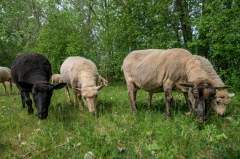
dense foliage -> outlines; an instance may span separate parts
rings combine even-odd
[[[240,61],[240,1],[236,0],[147,0],[82,0],[22,0],[18,1],[12,0],[1,0],[0,3],[0,65],[9,65],[19,51],[31,51],[40,52],[46,55],[51,60],[55,72],[58,72],[60,64],[67,56],[74,55],[84,56],[91,59],[97,63],[101,73],[108,77],[109,80],[119,80],[122,78],[121,67],[122,61],[126,54],[132,50],[136,49],[155,48],[164,48],[181,47],[189,49],[192,53],[206,56],[213,64],[222,77],[226,81],[235,88],[240,88],[240,68],[238,65]]]

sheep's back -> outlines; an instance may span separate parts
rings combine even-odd
[[[183,49],[169,49],[167,50],[162,50],[157,53],[150,53],[149,55],[145,56],[140,60],[128,65],[127,64],[128,61],[124,63],[123,68],[123,70],[127,70],[128,74],[130,74],[130,78],[138,87],[143,88],[148,91],[153,91],[157,90],[162,86],[163,82],[169,79],[175,82],[177,81],[185,78],[185,64],[188,59],[192,56],[189,52]]]
[[[48,81],[50,80],[52,74],[51,65],[47,58],[42,55],[36,53],[33,53],[29,54],[23,54],[18,56],[14,61],[12,65],[11,70],[12,77],[15,82],[22,81],[27,81],[33,83],[37,80],[36,75],[37,75],[40,80],[41,77],[41,80]]]
[[[138,65],[148,56],[153,53],[159,53],[163,51],[164,50],[158,49],[148,49],[144,50],[135,50],[129,53],[125,58],[122,65],[122,69],[125,75],[125,78],[129,78],[126,80],[131,80],[133,77],[134,72],[138,71],[137,70]]]
[[[213,85],[216,87],[221,87],[226,85],[224,83],[215,70],[213,66],[210,62],[209,60],[204,57],[196,55],[194,55],[194,58],[199,61],[201,66],[203,70],[205,70],[210,79],[213,81]]]
[[[74,57],[69,57],[65,60],[61,66],[60,71],[64,82],[71,84],[74,82],[77,83],[78,80],[82,80],[78,78],[84,77],[82,78],[87,77],[91,78],[91,76],[96,76],[97,72],[97,70],[96,66],[92,61],[82,57],[76,56],[72,56]]]

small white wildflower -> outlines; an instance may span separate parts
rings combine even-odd
[[[92,154],[94,153],[90,151],[88,152],[84,155],[84,159],[95,159],[96,158],[94,154]]]

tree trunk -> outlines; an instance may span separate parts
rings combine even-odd
[[[190,19],[188,7],[188,2],[187,4],[186,0],[176,0],[175,3],[176,10],[178,15],[180,24],[180,28],[182,32],[183,40],[184,44],[183,44],[185,48],[187,48],[187,44],[192,41],[192,32]]]
[[[200,29],[199,32],[199,40],[201,43],[201,44],[198,48],[198,53],[203,56],[208,57],[209,55],[210,46],[209,43],[208,39],[206,35],[206,31]],[[202,15],[200,16],[205,16],[207,12],[206,9],[206,0],[202,0]]]

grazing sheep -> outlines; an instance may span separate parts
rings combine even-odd
[[[12,90],[12,85],[11,74],[11,70],[9,68],[5,67],[0,67],[0,83],[2,83],[4,87],[5,91],[6,95],[7,94],[6,83],[4,82],[9,82],[10,86],[10,94]]]
[[[211,106],[216,113],[220,115],[223,115],[226,109],[227,104],[229,104],[230,100],[230,98],[234,96],[234,94],[233,93],[229,93],[225,85],[214,69],[211,63],[205,58],[201,56],[195,55],[193,55],[195,59],[200,61],[201,64],[203,69],[208,73],[208,77],[213,81],[213,86],[220,89],[217,89],[216,91],[216,95],[211,102]],[[146,56],[151,54],[152,53],[160,53],[164,51],[165,50],[153,49],[150,49],[146,50],[138,50],[133,52],[135,53],[132,53],[132,62],[135,63],[137,62],[134,60],[141,60]],[[184,93],[185,97],[190,109],[191,112],[192,108],[190,101],[188,101],[188,98],[186,93]],[[152,98],[152,93],[149,92],[149,104],[151,108]]]
[[[191,103],[192,107],[190,109],[193,107],[200,121],[206,120],[207,109],[206,106],[206,101],[210,100],[215,94],[216,89],[213,85],[213,81],[209,80],[207,72],[203,69],[199,61],[195,60],[192,54],[186,50],[182,49],[174,48],[176,49],[160,50],[155,49],[145,50],[141,50],[141,52],[155,52],[145,56],[141,54],[140,56],[136,55],[140,51],[134,51],[127,55],[123,62],[122,69],[123,70],[128,89],[128,91],[132,109],[132,111],[136,111],[136,94],[138,89],[141,88],[148,92],[153,93],[159,92],[163,88],[165,95],[166,115],[170,116],[170,107],[173,101],[172,92],[173,88],[175,88],[186,94]],[[142,57],[140,61],[140,57]]]
[[[63,82],[60,74],[53,74],[51,77],[51,83],[59,83]]]
[[[107,85],[107,81],[102,77],[98,74],[97,68],[95,64],[91,61],[85,58],[77,56],[71,56],[73,57],[68,57],[63,63],[61,66],[60,70],[63,81],[65,82],[73,88],[75,95],[75,99],[77,99],[77,97],[80,101],[82,97],[85,99],[89,110],[89,112],[96,114],[96,107],[95,109],[96,103],[96,98],[99,90],[105,86]],[[68,93],[69,95],[69,90]]]
[[[40,119],[45,119],[48,115],[48,107],[49,107],[52,95],[54,89],[59,89],[65,86],[65,84],[64,83],[56,84],[50,84],[49,81],[52,73],[51,70],[51,65],[47,59],[42,55],[38,54],[24,54],[17,56],[11,68],[12,78],[19,90],[20,90],[22,102],[22,105],[24,108],[26,103],[28,107],[28,113],[33,113],[32,102],[31,97],[30,99],[30,94],[31,92],[36,107],[37,109],[37,114]]]

